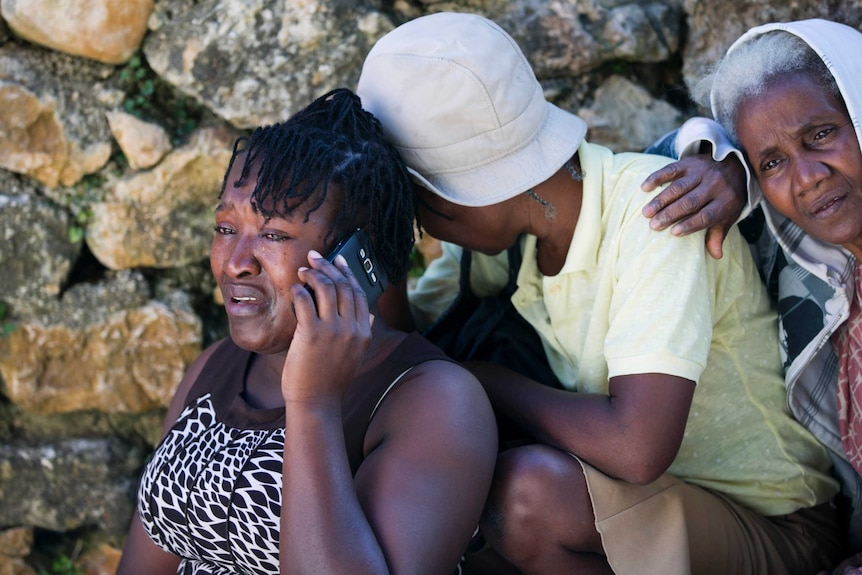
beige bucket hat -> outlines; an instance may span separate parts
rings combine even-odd
[[[420,184],[447,200],[463,206],[484,206],[499,203],[524,192],[551,177],[578,150],[588,128],[583,120],[545,100],[542,88],[526,58],[512,37],[493,21],[475,14],[443,12],[421,17],[401,25],[378,40],[366,58],[357,89],[364,108],[376,116]]]

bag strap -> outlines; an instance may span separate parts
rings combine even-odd
[[[517,278],[522,260],[521,247],[521,236],[519,236],[515,243],[508,249],[509,278],[507,285],[503,288],[503,292],[509,297],[511,297],[517,289]]]
[[[470,279],[471,261],[472,251],[467,249],[463,249],[460,264],[459,293],[468,293],[470,290]]]

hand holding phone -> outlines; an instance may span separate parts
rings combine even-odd
[[[293,311],[297,321],[285,363],[282,380],[282,393],[287,403],[290,397],[304,402],[313,397],[332,396],[341,397],[354,377],[372,340],[371,331],[376,300],[383,292],[387,284],[387,277],[377,266],[367,235],[361,230],[356,230],[324,257],[313,251],[308,252],[308,266],[302,266],[299,271],[300,278],[307,275],[308,283],[303,286],[311,297],[314,306],[309,307],[307,299],[296,292],[303,291],[299,284],[290,287],[296,296],[301,296],[302,305],[294,307]],[[338,350],[327,358],[325,366],[319,366],[321,350]],[[354,289],[357,284],[362,287],[369,306],[362,305],[362,296]],[[339,255],[343,256],[350,273],[341,262],[333,263]],[[316,299],[312,285],[318,286],[321,291]],[[351,274],[356,278],[347,284],[346,280]]]
[[[349,237],[343,240],[327,255],[326,259],[331,263],[339,254],[344,257],[351,271],[356,278],[366,295],[369,309],[373,309],[375,303],[388,285],[388,278],[384,270],[378,266],[377,261],[372,251],[369,238],[364,230],[357,228]]]

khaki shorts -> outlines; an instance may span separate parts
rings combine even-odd
[[[608,477],[581,461],[605,552],[613,571],[618,575],[810,575],[835,564],[841,553],[841,541],[835,510],[827,503],[782,516],[764,517],[715,492],[688,484],[668,474],[645,486],[635,485]]]

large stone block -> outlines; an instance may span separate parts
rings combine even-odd
[[[134,497],[139,471],[144,461],[145,449],[111,438],[78,438],[37,445],[13,444],[0,444],[0,526],[25,525],[61,532],[84,527],[97,526],[109,533],[117,535],[125,533],[134,509]]]
[[[143,47],[148,62],[161,77],[198,101],[237,128],[248,128],[284,120],[317,97],[337,87],[355,87],[364,57],[376,39],[393,27],[391,21],[376,9],[373,1],[314,0],[287,2],[280,0],[200,0],[195,2],[162,3],[156,6],[151,20],[152,32],[146,37]]]
[[[110,67],[31,46],[11,42],[0,46],[0,168],[23,174],[51,188],[73,185],[85,175],[96,172],[106,164],[111,154],[111,135],[103,112],[105,108],[98,96],[102,91],[96,89],[112,71]]]
[[[0,277],[0,299],[17,311],[24,313],[41,308],[57,298],[80,251],[81,243],[70,237],[71,224],[69,215],[63,208],[35,194],[34,190],[21,182],[14,176],[0,172],[0,268],[4,269]]]
[[[235,133],[228,130],[205,129],[197,133],[187,145],[170,153],[152,170],[130,174],[113,186],[106,199],[93,205],[93,217],[87,229],[86,242],[97,259],[108,268],[116,270],[143,267],[166,268],[178,267],[207,258],[212,240],[213,211],[230,157]]]
[[[83,410],[97,410],[109,413],[139,413],[168,405],[184,373],[201,348],[201,321],[193,312],[185,295],[177,292],[170,302],[151,300],[135,304],[134,297],[122,293],[135,280],[80,286],[66,294],[56,317],[19,321],[11,333],[0,339],[0,369],[7,397],[22,409],[39,414],[62,413]],[[127,304],[117,303],[123,297],[133,300]]]
[[[153,0],[1,0],[0,9],[3,17],[14,32],[29,41],[66,53],[112,64],[124,63],[137,51],[147,29],[147,21],[153,8]]]

